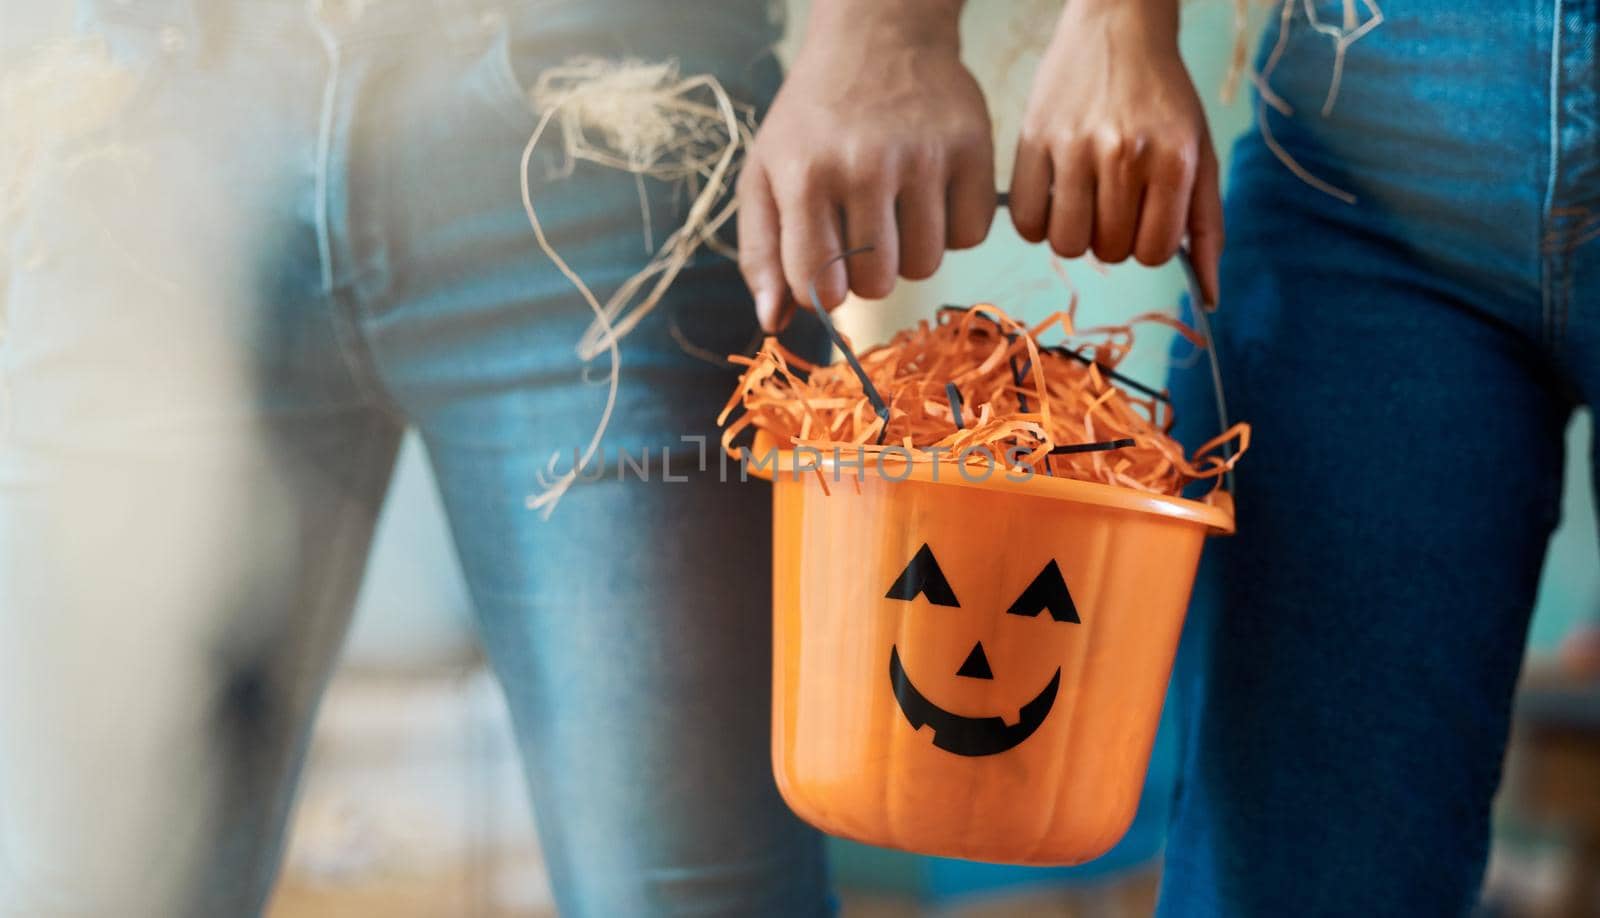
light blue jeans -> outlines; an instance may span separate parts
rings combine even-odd
[[[679,483],[600,480],[575,486],[547,524],[523,507],[550,455],[584,445],[605,399],[603,360],[586,376],[573,350],[590,313],[535,245],[518,199],[518,157],[535,121],[521,88],[542,68],[578,54],[679,59],[685,73],[714,72],[735,96],[761,106],[779,82],[764,2],[619,3],[386,0],[361,4],[87,3],[67,65],[49,76],[71,102],[22,133],[38,140],[3,237],[0,456],[0,915],[252,915],[268,898],[311,720],[341,643],[402,430],[419,429],[436,474],[489,655],[509,699],[559,905],[565,915],[816,915],[830,910],[819,839],[782,806],[768,767],[769,495],[757,485],[719,484],[716,470]],[[708,435],[733,376],[710,358],[749,347],[757,329],[733,264],[709,255],[691,266],[655,315],[624,342],[622,389],[606,452],[678,449],[673,475],[692,470],[700,448],[683,436]],[[562,180],[555,137],[531,167],[542,217],[556,247],[602,293],[645,262],[638,191],[629,175],[582,165]],[[649,187],[656,241],[682,217],[683,192]]]

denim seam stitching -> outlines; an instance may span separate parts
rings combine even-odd
[[[404,413],[389,395],[370,355],[362,346],[363,332],[358,320],[352,317],[361,313],[358,305],[351,302],[354,295],[342,289],[336,282],[334,266],[334,230],[331,216],[332,170],[335,122],[339,105],[339,82],[343,72],[341,52],[337,36],[321,20],[311,17],[311,25],[323,44],[329,67],[323,90],[318,125],[314,179],[314,219],[324,296],[335,328],[335,347],[353,383],[366,396],[368,404],[375,404],[392,418],[404,423]]]
[[[1547,184],[1541,216],[1542,228],[1541,237],[1547,238],[1555,230],[1553,213],[1561,161],[1560,152],[1560,63],[1562,48],[1563,0],[1554,0],[1552,15],[1552,44],[1549,77],[1549,151]],[[1542,250],[1541,267],[1541,335],[1548,340],[1551,332],[1554,294],[1552,282],[1560,255]]]
[[[342,58],[336,38],[321,23],[314,20],[313,26],[324,48],[328,63],[319,116],[314,180],[315,188],[315,222],[322,280],[325,295],[332,295],[334,283],[333,273],[331,231],[329,216],[329,193],[333,123]]]

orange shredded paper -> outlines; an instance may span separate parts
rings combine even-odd
[[[968,461],[1028,467],[1033,473],[1090,481],[1176,496],[1192,481],[1220,478],[1249,447],[1249,425],[1237,422],[1189,456],[1170,434],[1174,418],[1168,402],[1119,384],[1111,375],[1132,347],[1135,325],[1152,322],[1170,326],[1199,347],[1204,343],[1196,332],[1169,316],[1151,312],[1123,324],[1074,332],[1071,313],[1057,312],[1030,329],[988,303],[947,310],[858,355],[861,366],[890,410],[886,431],[859,378],[845,362],[814,366],[768,336],[755,355],[728,358],[746,368],[718,423],[724,425],[723,447],[738,457],[734,441],[747,427],[767,432],[778,444],[816,449],[825,455],[893,452],[902,461]],[[1042,346],[1038,338],[1054,326],[1070,337],[1095,339],[1070,348]],[[1127,440],[1133,443],[1115,448],[1051,454],[1058,448]],[[949,385],[959,392],[953,407]]]

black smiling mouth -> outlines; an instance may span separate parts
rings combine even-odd
[[[1019,723],[1008,726],[1000,716],[968,717],[949,712],[932,703],[911,684],[899,657],[897,647],[892,647],[889,665],[890,681],[901,709],[914,730],[928,724],[934,728],[933,744],[938,748],[962,756],[983,756],[997,754],[1015,747],[1030,737],[1048,716],[1058,693],[1060,678],[1060,668],[1042,691],[1021,708]]]

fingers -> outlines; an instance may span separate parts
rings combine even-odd
[[[1019,140],[1010,193],[1011,217],[1020,237],[1033,242],[1048,240],[1054,253],[1073,259],[1091,251],[1103,262],[1118,263],[1132,256],[1144,265],[1162,265],[1178,253],[1187,234],[1201,289],[1213,306],[1218,296],[1218,265],[1223,239],[1217,162],[1202,125],[1199,135],[1148,135],[1107,130],[1091,139],[1080,133],[1027,133]]]
[[[949,221],[947,237],[949,249],[961,249],[975,247],[985,239],[992,224],[996,205],[994,166],[992,146],[986,138],[957,149],[952,159],[949,183]]]
[[[1185,233],[1197,166],[1194,153],[1179,149],[1160,152],[1151,165],[1133,247],[1133,255],[1140,263],[1151,266],[1163,264],[1174,256],[1181,245]]]
[[[882,299],[890,293],[900,269],[899,241],[895,215],[895,197],[886,178],[879,174],[869,174],[853,185],[845,199],[845,225],[847,248],[854,252],[846,260],[849,289],[865,299]]]
[[[901,276],[918,281],[931,276],[939,267],[947,241],[946,206],[947,189],[942,172],[935,175],[912,175],[902,182],[897,205],[897,219],[899,231],[899,269]]]
[[[753,296],[758,319],[763,330],[770,334],[777,333],[786,325],[793,302],[788,295],[779,242],[779,212],[764,170],[758,162],[751,162],[741,174],[737,190],[739,213],[737,224],[739,267],[742,275]]]
[[[1209,306],[1214,307],[1218,304],[1220,293],[1219,264],[1224,241],[1224,220],[1219,184],[1219,167],[1208,138],[1202,142],[1198,167],[1188,214],[1188,230],[1191,254],[1201,288]]]
[[[1067,143],[1058,152],[1054,167],[1055,182],[1050,201],[1049,239],[1052,249],[1062,257],[1075,258],[1084,255],[1094,242],[1097,195],[1097,169],[1091,146],[1085,143]]]
[[[1149,142],[1139,137],[1108,133],[1096,142],[1096,185],[1093,223],[1094,229],[1091,249],[1101,262],[1118,263],[1128,258],[1131,253],[1144,195]]]
[[[1042,242],[1046,237],[1051,210],[1051,198],[1052,164],[1048,147],[1025,133],[1019,140],[1014,161],[1009,198],[1009,207],[1013,224],[1019,236],[1030,242]]]
[[[992,151],[987,145],[971,144],[954,153],[906,148],[878,157],[863,155],[831,162],[767,163],[754,156],[740,182],[740,229],[741,269],[755,297],[764,328],[780,328],[788,310],[783,290],[796,301],[809,304],[813,277],[822,306],[832,310],[851,292],[868,300],[888,297],[898,276],[924,280],[939,267],[944,249],[975,246],[985,238],[996,207]],[[847,249],[855,252],[841,263],[826,263]]]
[[[1095,138],[1078,135],[1059,136],[1045,146],[1025,138],[1019,144],[1011,195],[1012,218],[1020,236],[1030,241],[1048,240],[1055,254],[1074,259],[1092,250],[1099,260],[1109,263],[1121,262],[1133,254],[1139,237],[1142,211],[1147,208],[1146,197],[1151,155],[1149,141],[1115,132],[1106,132]],[[1188,196],[1176,212],[1180,238]],[[1164,221],[1169,203],[1152,201],[1148,205],[1159,210]]]
[[[883,80],[902,80],[906,68],[936,70],[944,79],[915,80],[902,91],[887,92],[876,81],[866,81],[846,93],[836,84],[839,67],[817,65],[792,74],[757,134],[740,186],[740,204],[749,210],[741,219],[741,263],[764,324],[776,325],[784,306],[774,288],[785,288],[793,299],[806,303],[815,276],[819,304],[831,310],[851,292],[870,300],[888,297],[898,277],[926,278],[938,268],[945,248],[976,245],[984,239],[996,208],[992,135],[981,90],[955,56],[943,54],[878,62]],[[846,250],[855,252],[841,261],[833,260]]]
[[[822,309],[832,309],[843,301],[848,290],[846,267],[842,261],[830,261],[843,250],[839,210],[834,196],[814,172],[797,170],[798,174],[774,182],[774,197],[779,209],[781,261],[791,294],[797,302],[811,304],[813,283]]]

